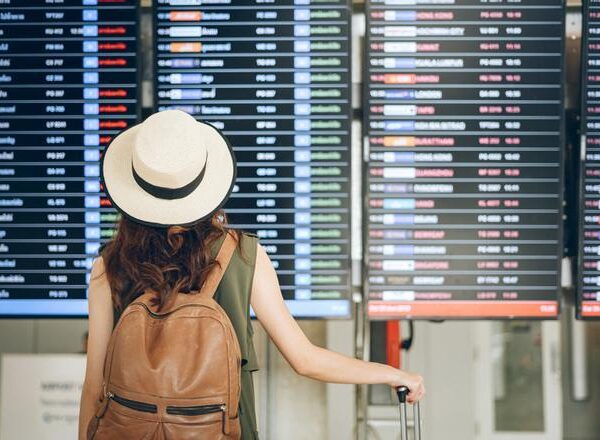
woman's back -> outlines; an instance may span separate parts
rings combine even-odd
[[[234,252],[224,275],[213,297],[226,313],[235,331],[240,346],[242,363],[240,405],[239,410],[242,435],[242,440],[251,440],[258,439],[255,411],[255,400],[252,373],[259,369],[252,338],[253,330],[250,315],[250,299],[256,259],[257,241],[256,236],[246,233],[240,233],[238,237],[239,243]],[[211,255],[215,258],[225,239],[225,234],[211,245]],[[122,313],[113,302],[114,325],[116,325]]]
[[[212,243],[209,252],[212,261],[217,261],[198,291],[170,295],[168,302],[159,307],[153,289],[146,290],[130,302],[121,313],[121,306],[112,302],[115,323],[107,354],[103,403],[100,416],[88,428],[88,436],[95,438],[110,438],[127,434],[166,435],[170,438],[177,438],[192,429],[197,435],[209,435],[216,438],[215,428],[220,431],[220,417],[214,418],[212,407],[221,408],[227,421],[222,434],[231,433],[232,438],[257,439],[252,372],[258,369],[252,338],[252,329],[249,312],[257,249],[257,240],[255,236],[226,231]],[[137,419],[127,412],[142,406],[154,409],[146,413],[140,413]],[[192,416],[188,409],[193,402],[194,412],[211,410],[205,415]],[[185,414],[174,415],[168,408],[185,409]],[[111,264],[103,257],[99,262]],[[222,365],[218,361],[231,359]],[[212,434],[200,434],[208,429]],[[113,400],[121,405],[108,404]],[[168,411],[162,415],[165,406]]]

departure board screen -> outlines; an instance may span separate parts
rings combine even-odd
[[[582,130],[580,180],[579,239],[579,265],[577,289],[578,293],[577,315],[581,318],[600,318],[600,0],[592,0],[584,2],[582,43],[582,104],[581,116]]]
[[[30,0],[10,0],[0,2],[0,316],[87,316],[86,288],[91,264],[101,242],[112,234],[116,215],[103,195],[99,179],[99,161],[102,150],[116,133],[134,124],[137,118],[137,0],[82,0],[78,1]]]
[[[346,317],[350,315],[350,235],[349,230],[350,116],[349,57],[350,13],[348,0],[282,0],[277,2],[228,0],[209,2],[194,0],[155,0],[155,102],[158,110],[180,109],[222,130],[232,143],[238,162],[238,179],[231,198],[225,206],[232,226],[257,234],[277,269],[284,298],[292,314],[298,317]]]
[[[366,72],[365,77],[367,153],[366,240],[368,311],[370,318],[551,318],[557,316],[562,217],[562,102],[563,2],[559,0],[434,0],[420,1],[372,0],[367,2]]]

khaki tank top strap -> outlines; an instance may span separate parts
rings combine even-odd
[[[201,295],[213,297],[221,280],[225,273],[230,262],[236,247],[237,241],[231,232],[227,232],[226,236],[216,257],[216,261],[220,264],[214,267],[208,275],[199,293]]]

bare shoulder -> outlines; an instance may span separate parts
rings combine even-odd
[[[269,256],[264,247],[259,243],[257,243],[256,256],[256,271],[265,271],[273,269],[273,265]]]
[[[111,291],[107,276],[103,257],[99,256],[94,261],[92,265],[88,291],[88,299],[92,302],[96,301],[111,302]]]
[[[105,266],[103,257],[101,255],[94,259],[94,260],[92,264],[91,272],[91,276],[92,278],[106,276],[105,270]]]
[[[253,297],[257,294],[263,297],[268,296],[281,296],[279,284],[275,268],[265,248],[259,243],[257,246],[255,268],[252,293]]]
[[[239,249],[242,260],[245,264],[251,267],[255,267],[256,262],[258,253],[257,250],[260,246],[260,242],[258,236],[252,233],[246,231],[242,231],[236,230],[234,233],[236,238],[238,242]]]

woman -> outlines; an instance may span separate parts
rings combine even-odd
[[[102,177],[105,190],[113,205],[122,215],[115,237],[105,246],[93,265],[88,294],[89,308],[89,337],[85,380],[82,392],[78,437],[84,440],[89,422],[93,419],[103,387],[103,365],[112,331],[120,313],[135,299],[148,289],[155,292],[159,308],[181,293],[188,293],[199,290],[214,266],[215,256],[226,234],[226,217],[220,209],[233,189],[235,178],[235,161],[231,147],[217,130],[180,111],[168,110],[153,115],[141,124],[125,131],[115,138],[105,152],[102,165]],[[229,317],[240,345],[242,359],[240,413],[242,439],[257,439],[251,371],[257,370],[249,312],[250,305],[267,333],[291,366],[300,375],[326,382],[361,384],[388,384],[392,387],[406,386],[410,389],[409,402],[420,400],[425,393],[422,377],[381,364],[353,359],[313,345],[305,336],[289,313],[284,303],[274,268],[267,254],[253,235],[236,233],[237,247],[214,297]]]

